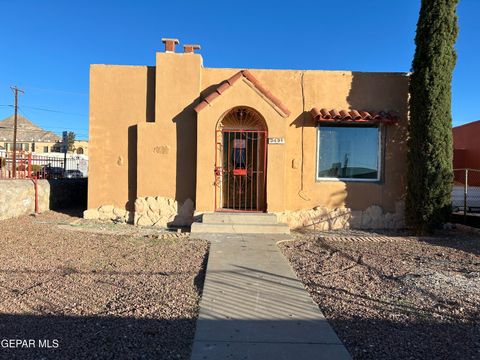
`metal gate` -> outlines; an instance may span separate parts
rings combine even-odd
[[[233,130],[223,129],[217,131],[217,143],[215,175],[217,188],[215,192],[216,198],[216,205],[217,211],[230,211],[251,212],[265,211],[266,194],[266,168],[267,146],[267,131],[251,130]]]

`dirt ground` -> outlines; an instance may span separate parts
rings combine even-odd
[[[190,239],[187,234],[161,233],[156,230],[138,230],[131,226],[109,225],[89,222],[60,213],[49,212],[41,215],[0,221],[0,358],[43,359],[112,359],[127,358],[188,359],[191,351],[208,247],[207,241]],[[29,343],[6,343],[12,340],[34,340]]]
[[[397,233],[384,234],[350,231],[321,234],[295,234],[295,241],[281,244],[282,249],[308,290],[355,359],[480,359],[480,236],[462,233],[457,230],[451,230],[435,237],[419,238]]]

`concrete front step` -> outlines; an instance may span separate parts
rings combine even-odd
[[[191,233],[227,233],[234,234],[232,233],[243,234],[289,234],[290,230],[287,224],[278,223],[272,224],[260,224],[218,223],[193,223],[191,227]]]
[[[212,213],[207,213],[203,214],[202,219],[202,223],[212,223],[219,224],[217,223],[240,224],[277,224],[277,218],[276,214],[266,213],[242,213],[220,212],[214,212]]]

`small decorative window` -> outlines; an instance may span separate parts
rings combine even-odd
[[[360,125],[356,124],[332,125],[328,124],[318,126],[317,153],[317,180],[371,181],[380,181],[381,147],[380,126],[371,124]]]

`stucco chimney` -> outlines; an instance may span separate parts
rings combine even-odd
[[[196,49],[197,50],[200,50],[201,48],[201,46],[197,44],[186,44],[182,47],[184,48],[184,53],[194,53]]]
[[[165,52],[175,52],[175,46],[180,43],[178,39],[166,38],[162,38],[162,41],[165,45]]]

